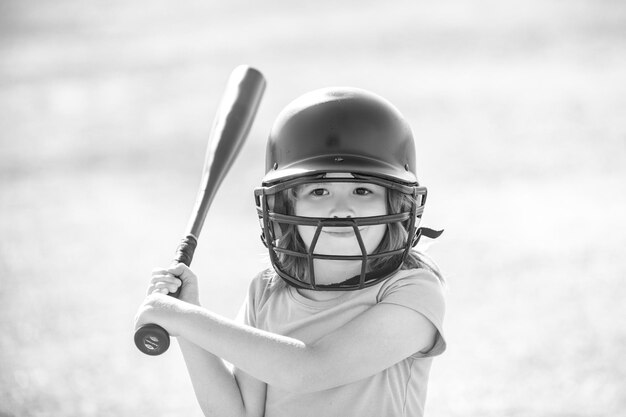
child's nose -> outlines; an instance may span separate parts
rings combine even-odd
[[[331,210],[331,217],[345,218],[350,217],[355,217],[355,212],[354,208],[352,204],[350,204],[349,199],[340,197],[335,199],[336,200]]]

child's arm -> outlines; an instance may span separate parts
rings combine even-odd
[[[381,371],[419,351],[424,351],[433,345],[437,332],[433,324],[424,316],[406,307],[390,304],[379,304],[337,330],[310,344],[291,338],[264,331],[227,319],[198,306],[181,302],[171,297],[156,294],[146,299],[145,306],[144,322],[153,322],[162,326],[173,334],[177,334],[219,357],[223,358],[245,372],[266,383],[289,391],[312,392],[330,388],[358,380]]]
[[[232,371],[221,359],[181,337],[178,340],[199,405],[205,415],[259,417],[263,415],[265,402],[266,384],[251,377],[236,369]]]
[[[178,340],[199,405],[205,415],[259,417],[263,415],[265,403],[266,384],[236,369],[232,370],[219,358],[180,336]],[[180,284],[180,278],[184,283],[179,299],[187,305],[199,305],[197,277],[187,268],[183,269],[180,264],[176,268],[168,270],[164,269],[153,269],[151,284],[148,290],[148,294],[165,294],[169,292],[175,292]],[[141,308],[137,319],[143,314]],[[173,271],[179,278],[173,277]],[[165,299],[174,299],[169,296]]]

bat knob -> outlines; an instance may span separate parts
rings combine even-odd
[[[135,343],[138,349],[145,354],[154,356],[162,354],[169,348],[170,342],[170,337],[166,330],[159,326],[154,324],[147,324],[138,329],[135,333],[134,338]]]

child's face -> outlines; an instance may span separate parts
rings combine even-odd
[[[308,217],[337,218],[377,216],[387,214],[387,192],[384,187],[369,183],[327,182],[325,183],[313,183],[300,186],[297,191],[294,206],[295,215]],[[315,254],[348,255],[361,255],[361,250],[355,233],[352,227],[323,227],[314,250]],[[359,231],[368,254],[373,252],[382,240],[386,230],[386,225],[359,226]],[[305,245],[309,248],[316,230],[316,226],[304,226],[298,225],[298,231]]]

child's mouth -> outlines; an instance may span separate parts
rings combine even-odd
[[[353,229],[351,228],[339,228],[330,230],[326,229],[321,230],[325,233],[335,237],[353,237],[355,234]],[[359,229],[359,232],[361,232],[361,229]]]

